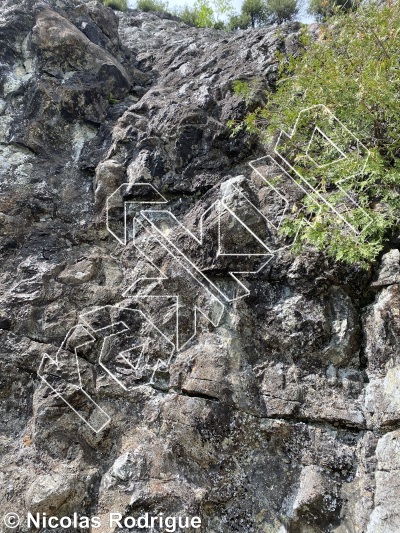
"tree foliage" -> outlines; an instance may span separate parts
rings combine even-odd
[[[210,0],[196,0],[194,4],[194,10],[196,14],[196,26],[201,27],[212,27],[215,21],[213,9],[209,1]]]
[[[160,12],[167,11],[168,9],[168,2],[165,2],[161,0],[137,0],[137,4],[136,6],[139,10],[147,12]]]
[[[187,6],[189,5],[185,5],[180,8],[178,8],[174,10],[174,14],[182,19],[185,23],[196,26],[197,18],[197,13],[194,8]]]
[[[362,175],[354,174],[354,158],[351,153],[339,166],[324,165],[308,168],[308,179],[319,191],[323,190],[336,209],[342,209],[343,196],[338,193],[338,182],[353,194],[355,203],[346,206],[347,214],[360,234],[348,231],[338,221],[337,215],[320,202],[317,194],[305,197],[286,221],[284,228],[287,235],[297,236],[298,247],[309,244],[341,260],[351,263],[358,262],[365,266],[376,257],[392,234],[399,230],[400,220],[400,108],[399,104],[400,84],[400,10],[395,6],[368,3],[355,12],[338,13],[319,29],[318,39],[313,42],[306,28],[301,39],[305,49],[296,57],[280,57],[280,78],[276,93],[267,95],[267,105],[250,112],[242,124],[231,123],[234,132],[243,127],[258,135],[267,146],[273,145],[279,130],[291,131],[301,111],[312,106],[323,104],[369,149],[370,155]],[[291,165],[301,173],[304,168],[304,159],[292,153]],[[321,149],[328,162],[331,155],[321,144]],[[365,212],[372,222],[367,226]],[[353,144],[353,153],[358,149],[357,143]],[[299,144],[297,150],[300,155],[303,147]],[[322,209],[317,213],[316,204]]]
[[[246,29],[250,27],[251,25],[251,19],[249,15],[241,13],[242,14],[235,14],[231,16],[229,20],[227,25],[227,29],[228,31],[232,31],[238,29]]]
[[[269,20],[274,23],[281,24],[287,21],[292,20],[294,16],[298,13],[299,9],[297,0],[267,0],[266,6]]]
[[[175,9],[174,14],[180,17],[185,22],[200,27],[213,27],[217,29],[223,29],[225,25],[222,19],[234,12],[233,11],[231,0],[196,0],[191,8],[187,5]]]
[[[355,0],[310,0],[308,7],[308,13],[315,16],[318,21],[322,21],[335,14],[338,10],[344,11],[348,11],[352,9],[359,3]]]
[[[213,4],[215,16],[217,22],[221,22],[221,19],[230,16],[232,16],[234,11],[233,8],[232,1],[230,0],[213,0]]]
[[[273,23],[281,24],[286,21],[292,20],[299,10],[298,4],[298,0],[244,0],[240,14],[234,14],[230,19],[227,25],[228,30],[242,29],[259,27]]]
[[[244,0],[241,10],[241,14],[248,17],[253,28],[261,26],[267,22],[269,13],[268,12],[267,5],[265,0]]]

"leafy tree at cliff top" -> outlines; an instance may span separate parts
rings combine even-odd
[[[268,12],[267,5],[265,0],[244,0],[241,10],[242,16],[247,16],[251,22],[251,26],[254,28],[262,25],[268,21]]]
[[[142,11],[148,12],[152,11],[159,12],[167,11],[168,7],[168,2],[164,2],[161,0],[138,0],[136,5],[137,9],[141,10]]]
[[[336,183],[346,178],[346,187],[354,192],[354,198],[373,221],[359,236],[340,227],[337,215],[324,208],[318,213],[314,206],[320,203],[317,195],[303,198],[302,203],[286,220],[284,231],[291,236],[297,235],[298,248],[307,243],[341,260],[351,263],[358,262],[366,266],[382,249],[386,241],[399,231],[400,216],[400,10],[397,4],[380,5],[368,3],[357,11],[345,14],[339,13],[318,29],[318,38],[313,42],[306,28],[302,37],[303,49],[296,58],[280,56],[280,79],[275,94],[268,93],[266,106],[252,111],[241,124],[230,123],[234,131],[244,126],[250,131],[258,134],[267,146],[272,146],[280,130],[291,131],[301,110],[323,103],[371,152],[363,175],[354,175],[351,158],[343,160],[339,171],[332,173],[332,166],[315,167],[310,178],[323,190],[337,190]],[[362,231],[365,218],[354,204],[348,212]],[[293,152],[292,166],[300,170],[303,160]],[[298,155],[302,151],[298,145]]]
[[[128,7],[127,0],[102,0],[103,4],[106,6],[116,10],[123,11],[127,11]]]
[[[174,14],[178,16],[187,23],[192,24],[198,27],[213,27],[221,30],[224,26],[224,22],[220,19],[233,13],[233,8],[230,0],[196,0],[192,6],[185,5],[174,10]]]
[[[348,11],[354,8],[356,4],[356,0],[310,0],[308,8],[308,13],[315,16],[317,20],[322,21],[335,14],[335,12],[339,10],[344,11]]]
[[[299,10],[297,0],[267,0],[267,11],[269,16],[269,20],[278,24],[282,24],[284,22],[292,20]]]
[[[269,23],[274,23],[281,24],[286,21],[292,20],[299,10],[298,5],[298,0],[244,0],[240,14],[231,16],[227,26],[228,30],[241,29],[245,29],[251,27],[259,27]]]

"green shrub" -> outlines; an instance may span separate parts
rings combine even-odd
[[[191,8],[187,5],[179,8],[179,7],[174,10],[174,14],[179,17],[185,22],[189,24],[193,25],[197,27],[213,27],[216,22],[213,9],[207,0],[197,0]]]
[[[197,12],[195,9],[186,5],[182,7],[175,10],[174,9],[174,14],[182,19],[185,23],[196,26],[197,16]]]
[[[127,0],[102,0],[103,4],[106,6],[116,10],[123,11],[127,11],[128,7]]]
[[[246,29],[250,27],[251,27],[252,23],[251,18],[248,14],[244,14],[242,13],[238,15],[232,15],[229,20],[227,26],[228,31],[232,31],[238,29]]]
[[[219,30],[223,30],[225,27],[225,23],[222,21],[218,21],[220,20],[216,21],[213,25],[213,28]]]
[[[336,14],[326,26],[320,26],[318,40],[312,41],[306,28],[301,39],[305,49],[295,57],[280,57],[280,79],[275,94],[267,94],[267,105],[250,112],[242,124],[230,123],[233,133],[242,127],[258,135],[267,146],[272,146],[279,130],[291,131],[301,111],[315,105],[323,104],[369,149],[370,155],[362,176],[353,173],[359,147],[358,143],[353,143],[352,152],[339,165],[313,166],[306,167],[305,158],[299,157],[304,150],[305,139],[298,139],[290,160],[293,167],[301,173],[306,172],[308,180],[338,210],[347,208],[346,217],[362,235],[346,230],[336,214],[329,210],[315,192],[304,198],[285,222],[284,233],[293,236],[298,233],[297,250],[307,243],[333,256],[337,259],[366,266],[376,257],[392,234],[399,230],[400,220],[400,108],[399,104],[400,84],[400,10],[397,6],[368,4],[354,12]],[[339,180],[345,189],[351,191],[357,204],[343,206],[343,196],[337,192]],[[328,163],[331,154],[326,149],[323,154]],[[365,228],[366,218],[364,212],[373,222]],[[314,223],[309,225],[304,222],[306,218]],[[322,150],[324,142],[320,138]],[[322,208],[317,212],[316,205]]]
[[[245,102],[249,104],[253,101],[254,97],[257,93],[259,84],[257,79],[255,79],[250,83],[240,80],[236,80],[232,82],[232,88],[235,93],[245,100]]]
[[[164,2],[160,0],[138,0],[137,3],[136,7],[140,10],[146,12],[163,12],[168,10],[168,2]]]

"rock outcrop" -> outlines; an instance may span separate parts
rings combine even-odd
[[[106,517],[111,511],[135,517],[142,514],[201,517],[201,531],[209,533],[252,532],[396,533],[400,530],[399,499],[400,386],[399,250],[387,250],[375,272],[335,264],[312,250],[295,258],[283,245],[262,270],[252,230],[267,243],[272,238],[262,216],[276,222],[281,215],[273,197],[247,163],[265,154],[257,140],[243,132],[232,138],[226,121],[245,116],[246,102],[232,91],[234,80],[258,80],[256,99],[276,86],[278,52],[295,53],[300,26],[294,24],[229,34],[215,30],[192,28],[170,15],[137,12],[117,13],[95,1],[61,0],[0,0],[0,244],[1,464],[0,514],[36,512],[57,516],[79,515]],[[154,213],[133,231],[130,224],[139,207]],[[232,295],[235,290],[249,292],[245,298],[225,298],[226,306],[209,294]],[[177,225],[171,229],[163,215],[155,215],[166,205]],[[245,249],[246,258],[237,264],[232,256]],[[240,286],[230,272],[256,272],[239,277]],[[160,232],[149,232],[153,215]],[[191,261],[190,265],[179,260],[178,249]],[[118,188],[115,205],[106,202]],[[22,522],[17,531],[35,531]],[[245,231],[237,219],[247,214]],[[176,310],[181,311],[176,338]],[[125,244],[124,215],[129,221]],[[219,242],[221,223],[226,230]],[[94,531],[109,532],[105,525]]]

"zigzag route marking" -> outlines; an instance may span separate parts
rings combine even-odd
[[[57,396],[61,398],[72,411],[96,433],[102,431],[109,423],[111,419],[110,415],[104,411],[84,389],[79,360],[78,350],[94,344],[96,340],[103,339],[102,346],[97,362],[123,389],[128,390],[128,388],[108,365],[104,359],[106,343],[112,338],[118,336],[126,340],[126,333],[132,329],[124,321],[119,320],[96,328],[93,324],[100,313],[106,310],[110,313],[116,312],[134,315],[150,325],[151,329],[161,338],[165,344],[171,346],[167,361],[158,358],[153,367],[153,373],[149,383],[152,382],[155,372],[163,366],[168,365],[173,355],[174,347],[167,337],[139,310],[114,306],[103,306],[80,316],[85,325],[79,324],[70,329],[57,352],[55,358],[46,353],[43,357],[38,370],[38,374],[42,380]],[[143,358],[143,346],[132,346],[126,350],[119,351],[115,354],[114,361],[120,356],[134,371],[138,369],[139,362]],[[136,348],[142,348],[141,352],[134,366],[129,360],[126,354]],[[72,404],[70,398],[71,394],[79,396],[74,403],[81,406],[79,410]],[[79,339],[83,336],[84,342],[73,343],[74,338]],[[59,389],[66,386],[68,395]]]

